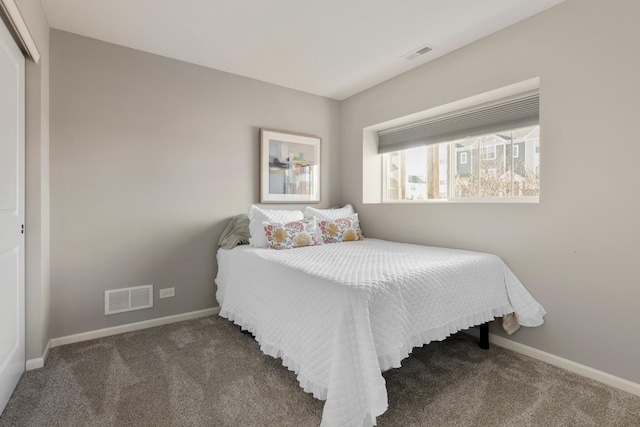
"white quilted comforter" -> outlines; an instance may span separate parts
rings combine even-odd
[[[253,333],[265,354],[282,358],[284,366],[295,372],[303,389],[325,402],[321,426],[371,426],[387,408],[387,394],[382,371],[399,366],[414,348],[509,313],[515,313],[518,323],[524,326],[540,326],[546,312],[532,297],[499,257],[488,254],[399,243],[370,239],[357,242],[331,244],[280,251],[239,246],[231,250],[219,249],[218,254],[217,298],[221,307],[221,315]]]

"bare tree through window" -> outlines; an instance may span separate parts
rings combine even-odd
[[[419,200],[482,199],[534,197],[539,196],[540,190],[539,125],[420,147],[386,154],[386,200]]]

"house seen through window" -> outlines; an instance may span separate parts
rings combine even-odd
[[[427,201],[431,200],[448,201],[501,199],[512,201],[528,201],[538,199],[540,191],[539,125],[501,131],[489,134],[387,153],[383,155],[384,163],[384,201]]]

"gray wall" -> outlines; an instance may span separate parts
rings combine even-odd
[[[640,205],[637,168],[627,167],[626,160],[640,157],[637,122],[640,115],[640,56],[638,52],[640,2],[633,0],[570,0],[543,13],[346,100],[341,105],[342,200],[354,203],[360,214],[366,236],[491,252],[500,255],[549,313],[542,327],[518,331],[511,339],[640,384],[640,343],[638,339],[640,284],[637,268],[640,251]],[[540,204],[363,204],[362,176],[363,128],[538,76],[541,80],[541,191]]]
[[[25,240],[26,262],[25,278],[26,318],[26,359],[32,359],[41,357],[49,339],[49,289],[50,285],[49,274],[49,27],[39,0],[17,0],[16,2],[41,55],[39,64],[26,60],[25,82],[26,90],[26,112],[25,119],[26,131],[25,152],[26,174],[25,181],[26,211],[25,225],[26,231]]]
[[[259,128],[266,127],[322,136],[322,207],[339,203],[339,102],[55,30],[51,31],[51,304],[53,337],[217,306],[214,281],[216,271],[215,254],[217,239],[231,216],[246,211],[251,204],[259,201]],[[104,316],[103,290],[154,283],[156,296],[154,309]],[[158,300],[158,289],[176,287],[176,297]]]

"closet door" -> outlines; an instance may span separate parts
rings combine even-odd
[[[2,20],[0,20],[0,412],[2,412],[25,368],[25,295],[24,208],[24,58]]]

